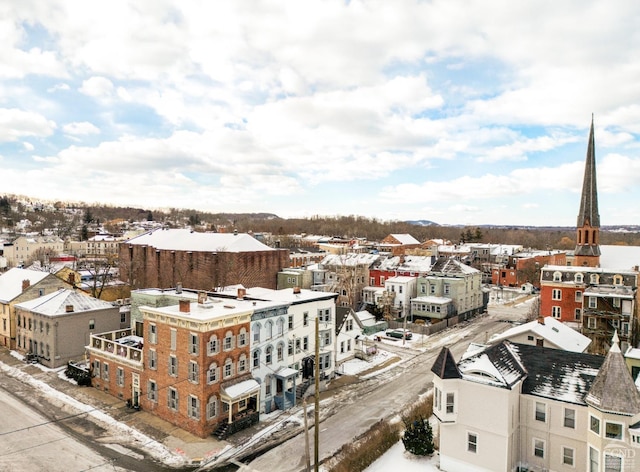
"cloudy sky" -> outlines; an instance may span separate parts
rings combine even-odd
[[[0,191],[39,198],[138,206],[146,208],[181,207],[216,212],[270,212],[286,218],[320,215],[360,215],[386,220],[423,219],[449,224],[575,225],[591,118],[594,113],[601,221],[603,225],[640,224],[640,2],[619,0],[614,9],[605,1],[456,1],[392,1],[276,0],[272,1],[110,0],[22,0],[0,2]]]

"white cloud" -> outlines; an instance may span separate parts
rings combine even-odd
[[[22,143],[25,150],[29,151],[33,151],[34,150],[34,146],[30,143],[25,141],[25,142]]]
[[[102,77],[91,77],[83,82],[79,90],[83,94],[96,98],[110,98],[112,95],[114,90],[114,86],[112,82],[108,78]]]
[[[63,132],[70,135],[86,135],[99,134],[101,130],[90,122],[72,122],[74,123],[69,123],[63,126]]]
[[[43,137],[51,135],[56,127],[54,122],[37,113],[15,109],[0,108],[0,142],[15,141],[23,137],[30,136],[38,136]]]

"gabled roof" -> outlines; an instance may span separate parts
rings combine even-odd
[[[94,298],[83,293],[68,289],[60,289],[60,290],[44,296],[17,304],[16,307],[49,316],[64,315],[70,314],[67,310],[67,306],[73,306],[73,313],[113,308],[113,304]]]
[[[470,380],[481,383],[485,383],[499,387],[506,388],[510,388],[526,376],[526,372],[522,365],[518,356],[511,348],[511,344],[507,343],[501,343],[470,355],[459,362],[458,368],[464,379]]]
[[[557,346],[561,349],[574,352],[584,352],[592,340],[568,326],[552,317],[545,317],[543,323],[537,320],[513,327],[500,334],[493,336],[490,340],[490,344],[494,344],[503,340],[508,340],[513,337],[526,333],[531,333],[537,337],[542,338]]]
[[[49,272],[30,270],[31,269],[13,268],[0,276],[0,301],[9,302],[23,293],[23,281],[28,280],[31,285],[35,285],[49,275]]]
[[[389,236],[393,238],[399,242],[399,244],[406,245],[419,245],[420,243],[419,241],[414,238],[414,237],[407,233],[403,234],[390,234]]]
[[[276,250],[267,246],[247,233],[206,233],[196,232],[186,229],[156,229],[133,238],[125,243],[132,245],[146,245],[161,250],[228,252],[238,253],[243,252],[273,251]]]
[[[464,275],[468,274],[479,273],[478,270],[465,264],[454,258],[450,258],[442,257],[437,260],[432,266],[429,272],[431,274],[436,274],[434,273],[449,275]]]
[[[451,352],[447,347],[443,347],[435,361],[431,369],[432,372],[442,379],[462,378]]]
[[[629,372],[619,347],[617,333],[613,337],[613,343],[596,378],[591,387],[586,398],[586,403],[602,412],[614,413],[632,416],[640,413],[640,395]]]

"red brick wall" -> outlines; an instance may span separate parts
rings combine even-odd
[[[560,284],[549,284],[547,283],[542,285],[540,295],[540,312],[542,316],[552,316],[553,306],[559,306],[561,310],[561,316],[560,320],[564,322],[572,322],[576,321],[575,316],[575,310],[582,307],[582,300],[576,302],[576,292],[585,290],[574,286],[564,286]],[[553,300],[552,298],[554,289],[559,289],[561,292],[561,300]]]
[[[288,249],[268,251],[234,253],[226,252],[201,252],[158,250],[149,246],[121,244],[119,256],[121,278],[129,283],[132,288],[172,288],[180,281],[184,287],[200,290],[212,290],[216,287],[238,284],[248,287],[256,286],[277,289],[277,273],[290,265]]]

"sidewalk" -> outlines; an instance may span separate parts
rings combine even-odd
[[[4,347],[0,347],[0,363],[5,364],[3,369],[8,376],[18,371],[31,377],[34,381],[29,383],[40,383],[45,384],[61,394],[57,398],[69,397],[76,401],[94,408],[104,413],[117,422],[132,428],[148,438],[150,443],[154,442],[160,444],[165,450],[163,455],[161,450],[157,459],[170,465],[198,465],[207,458],[215,455],[230,443],[211,437],[204,439],[193,435],[145,411],[138,411],[128,408],[124,402],[96,388],[77,386],[75,382],[66,380],[63,373],[64,369],[51,370],[38,364],[28,364],[17,357]],[[118,442],[116,437],[113,442]]]

